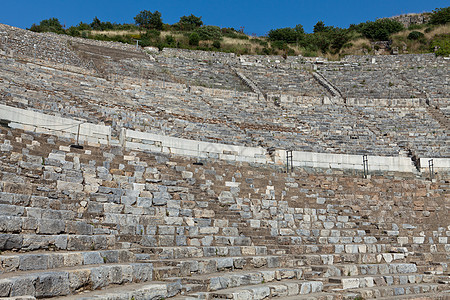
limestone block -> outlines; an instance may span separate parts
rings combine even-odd
[[[284,282],[283,285],[285,285],[287,288],[287,295],[290,296],[295,296],[299,294],[300,292],[300,284],[293,282]]]
[[[423,244],[425,240],[425,237],[413,237],[413,243],[416,244]]]
[[[343,288],[344,289],[346,289],[359,288],[360,284],[360,279],[358,278],[342,278],[341,280]]]
[[[69,288],[71,292],[73,292],[79,289],[84,286],[88,285],[90,280],[91,270],[89,269],[80,269],[78,270],[72,270],[68,271],[69,275],[68,279],[69,281]]]
[[[258,287],[253,287],[246,289],[251,291],[253,295],[253,299],[256,300],[261,300],[266,298],[270,296],[270,288],[267,286],[262,286]]]
[[[0,273],[7,272],[11,272],[16,271],[19,267],[20,263],[20,259],[19,256],[0,256]]]
[[[38,222],[37,233],[44,234],[57,234],[61,233],[65,231],[65,223],[63,220],[51,219],[40,219]]]
[[[214,277],[210,278],[209,289],[212,291],[214,291],[228,288],[228,287],[230,283],[230,279],[222,276],[223,277]]]
[[[20,264],[19,269],[23,271],[32,270],[46,270],[48,267],[48,255],[38,254],[30,254],[28,255],[24,255],[20,256]]]
[[[0,279],[0,297],[8,297],[10,294],[11,288],[13,284],[13,280],[9,279]]]
[[[352,245],[345,245],[345,252],[350,254],[353,253],[355,254],[358,253],[358,245],[350,244]]]
[[[393,257],[392,254],[388,253],[383,253],[382,255],[386,263],[391,263],[393,261]]]
[[[249,224],[251,228],[260,228],[261,224],[261,221],[259,220],[249,220]]]
[[[182,178],[184,179],[188,179],[193,178],[193,173],[188,171],[182,171]]]
[[[68,274],[68,272],[51,272],[47,273],[41,273],[38,277],[35,284],[36,291],[35,296],[41,298],[46,297],[50,297],[61,296],[66,295],[70,293]]]
[[[218,199],[220,203],[225,204],[231,204],[235,203],[235,200],[231,192],[229,191],[222,191],[219,196]]]
[[[82,252],[83,258],[83,263],[84,265],[95,264],[103,264],[104,262],[104,261],[99,252],[84,252],[83,254]]]
[[[244,258],[236,258],[232,260],[234,261],[233,262],[234,268],[239,269],[243,269],[246,264],[246,259]]]
[[[322,291],[323,287],[323,282],[317,281],[312,281],[310,282],[311,286],[311,293],[317,293]]]
[[[259,271],[259,272],[262,276],[262,279],[266,282],[271,282],[275,280],[275,271],[267,270]]]
[[[11,297],[28,295],[35,296],[36,294],[36,290],[35,285],[37,280],[37,276],[29,275],[29,276],[14,278],[13,283],[11,287],[10,295]]]
[[[9,233],[16,233],[21,232],[23,223],[22,218],[18,217],[10,216],[5,216],[1,215],[0,218],[0,232]]]
[[[300,293],[298,294],[307,294],[311,293],[311,283],[309,282],[302,282],[300,288]]]
[[[417,266],[414,264],[398,264],[396,269],[397,271],[397,273],[413,273],[417,272]]]
[[[202,209],[194,209],[194,217],[197,218],[214,218],[215,214],[216,213],[212,210]]]
[[[408,244],[408,237],[398,237],[397,240],[400,245]]]
[[[80,253],[63,253],[63,263],[65,267],[68,267],[79,266],[83,264],[83,255]]]
[[[235,300],[254,300],[252,292],[248,290],[241,290],[232,293],[232,299]]]
[[[82,184],[78,183],[69,182],[58,180],[57,181],[57,189],[60,190],[74,192],[82,192],[84,187],[83,186]]]
[[[228,268],[233,268],[234,264],[233,262],[233,258],[218,258],[216,261],[218,270],[222,270]]]
[[[228,236],[238,236],[239,234],[238,228],[232,227],[224,227],[226,228],[222,228],[222,231],[223,235]]]

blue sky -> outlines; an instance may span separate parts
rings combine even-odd
[[[382,17],[388,17],[407,13],[431,11],[436,8],[449,6],[448,0],[358,0],[311,0],[305,1],[273,0],[269,1],[265,0],[232,0],[228,1],[220,0],[162,0],[158,1],[130,0],[78,0],[74,1],[58,0],[0,0],[0,23],[6,24],[22,28],[27,28],[43,19],[56,17],[67,26],[75,25],[81,21],[90,23],[96,15],[101,21],[108,21],[120,23],[132,23],[134,16],[142,10],[160,11],[164,23],[172,24],[178,21],[181,16],[192,14],[202,17],[203,22],[208,25],[217,25],[223,27],[233,27],[237,29],[244,25],[244,31],[249,34],[265,35],[270,29],[286,27],[293,27],[297,24],[302,24],[307,32],[311,32],[314,25],[317,21],[322,20],[328,25],[343,27]]]

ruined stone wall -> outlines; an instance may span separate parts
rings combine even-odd
[[[411,13],[413,14],[406,14],[392,17],[388,18],[399,22],[403,24],[405,28],[407,28],[412,25],[419,25],[428,23],[428,22],[430,18],[430,13],[417,14]]]

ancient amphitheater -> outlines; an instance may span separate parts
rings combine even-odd
[[[338,62],[299,57],[250,56],[171,49],[152,54],[128,45],[79,39],[51,34],[38,34],[0,24],[0,299],[56,298],[61,299],[267,299],[450,299],[450,138],[449,59],[430,54],[387,56],[349,56]]]

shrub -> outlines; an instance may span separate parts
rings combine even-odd
[[[42,20],[39,25],[33,24],[30,29],[31,31],[38,32],[52,32],[61,34],[65,32],[62,26],[57,18],[49,18],[51,19]]]
[[[176,43],[175,39],[172,35],[168,35],[165,37],[165,41],[167,45],[172,46],[172,47],[176,45]]]
[[[418,40],[422,38],[424,38],[424,34],[421,32],[415,31],[411,31],[413,32],[410,32],[407,38],[407,39],[412,40]]]
[[[450,22],[450,7],[445,7],[447,8],[439,8],[433,11],[433,12],[428,23],[438,25],[442,24],[446,24]]]
[[[77,28],[79,27],[71,26],[70,28],[66,30],[66,33],[71,36],[77,37],[81,36],[81,33],[79,29]]]
[[[286,42],[284,41],[276,40],[271,43],[272,48],[276,49],[285,50],[289,47],[288,46]]]
[[[221,40],[222,38],[222,34],[221,29],[217,26],[211,26],[207,25],[209,26],[203,26],[195,30],[195,33],[197,33],[201,41],[202,40]]]
[[[277,29],[270,30],[268,34],[268,39],[271,41],[280,41],[288,43],[294,43],[298,41],[299,40],[303,39],[304,35],[304,31],[302,25],[298,25],[294,28],[289,28],[289,27]]]
[[[216,40],[215,40],[212,45],[214,48],[219,49],[221,48],[221,44],[220,41]]]
[[[443,34],[441,35],[437,35],[433,40],[430,45],[430,50],[433,51],[437,48],[437,51],[435,51],[435,54],[441,56],[445,56],[450,55],[450,34]]]
[[[199,33],[194,32],[189,35],[189,45],[193,46],[197,46],[199,45],[200,37],[198,34]]]
[[[364,23],[361,27],[361,32],[365,37],[373,40],[384,41],[388,40],[390,35],[394,33],[398,32],[404,29],[404,26],[400,22],[390,19],[380,19],[374,22],[368,22]]]

